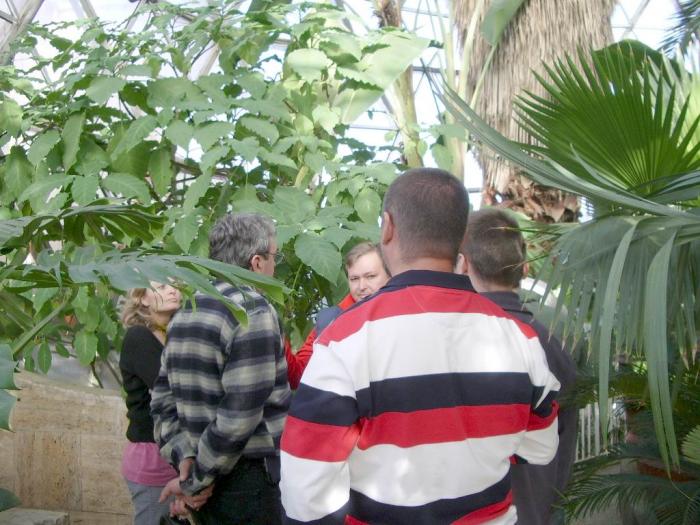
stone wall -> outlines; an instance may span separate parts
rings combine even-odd
[[[37,374],[23,372],[16,375],[17,385],[22,389],[14,393],[18,399],[11,422],[14,433],[0,431],[0,487],[13,491],[20,498],[23,507],[68,511],[71,516],[71,522],[95,525],[126,525],[131,523],[131,499],[120,473],[121,455],[125,444],[126,414],[124,402],[119,392],[67,385]]]

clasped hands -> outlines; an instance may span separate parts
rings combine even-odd
[[[194,496],[189,496],[183,493],[179,482],[186,480],[189,477],[190,471],[194,462],[194,458],[185,458],[179,465],[179,476],[169,481],[164,488],[160,495],[159,502],[164,502],[173,494],[176,499],[170,503],[170,516],[186,516],[190,510],[199,510],[213,493],[214,483],[209,486]]]

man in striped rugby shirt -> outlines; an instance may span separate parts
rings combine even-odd
[[[291,396],[288,383],[281,328],[276,311],[258,291],[250,287],[217,282],[216,286],[220,293],[245,310],[248,325],[241,325],[221,301],[199,293],[175,315],[169,327],[159,376],[153,390],[151,408],[155,426],[155,437],[163,456],[179,469],[180,475],[166,486],[161,499],[175,493],[179,500],[171,510],[175,514],[191,509],[197,525],[260,524],[277,524],[281,518],[279,499],[279,442]],[[213,227],[209,236],[210,258],[237,265],[271,277],[274,273],[277,251],[274,226],[270,220],[258,214],[237,214],[224,216]]]
[[[314,351],[291,407],[282,438],[282,497],[287,523],[414,524],[514,524],[517,518],[510,487],[511,458],[542,464],[550,462],[557,448],[557,409],[554,400],[559,384],[549,369],[535,330],[505,313],[499,306],[475,293],[467,277],[452,273],[467,222],[468,200],[463,184],[444,170],[415,169],[398,176],[386,193],[382,217],[381,249],[392,278],[374,296],[344,311],[317,339]]]

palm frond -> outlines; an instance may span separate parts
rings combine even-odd
[[[682,451],[687,460],[693,463],[700,465],[700,425],[698,425],[684,439],[682,447]]]
[[[673,52],[678,46],[681,50],[681,52],[686,53],[688,49],[693,43],[697,43],[700,36],[700,0],[681,0],[678,2],[679,8],[675,18],[675,24],[669,31],[667,36],[662,43],[662,49],[668,52]]]
[[[569,57],[551,66],[545,66],[547,78],[537,76],[538,80],[546,89],[550,98],[544,99],[531,94],[519,98],[516,104],[519,121],[528,134],[537,140],[537,145],[522,145],[528,150],[552,160],[580,178],[611,189],[632,190],[638,195],[648,197],[663,188],[660,181],[700,168],[700,162],[697,158],[700,146],[693,138],[699,121],[688,113],[691,97],[689,92],[682,101],[678,94],[680,82],[669,83],[664,79],[677,74],[668,62],[661,62],[661,68],[651,60],[640,60],[631,50],[620,47],[610,47],[587,56],[580,52],[580,67]],[[690,85],[694,77],[688,74],[684,79]]]

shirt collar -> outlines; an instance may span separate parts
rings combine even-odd
[[[518,312],[532,316],[532,314],[529,310],[525,309],[521,300],[517,293],[508,291],[498,291],[496,292],[484,292],[480,294],[500,306],[503,310],[513,312]]]
[[[387,284],[381,289],[387,291],[403,288],[409,286],[431,286],[461,290],[474,291],[468,276],[447,272],[443,272],[427,270],[408,270],[391,278]]]

